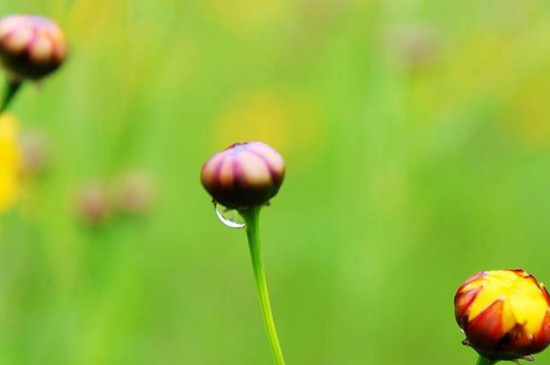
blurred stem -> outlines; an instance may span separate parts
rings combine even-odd
[[[491,360],[488,359],[480,355],[478,361],[477,360],[477,365],[492,365],[496,363],[495,361]]]
[[[6,85],[3,98],[0,107],[0,115],[4,113],[8,108],[13,100],[18,91],[21,87],[23,82],[22,80],[16,78],[10,77]]]
[[[244,218],[252,263],[256,284],[260,300],[264,322],[268,336],[277,365],[284,365],[285,363],[282,351],[278,337],[274,321],[267,288],[266,279],[262,256],[261,246],[259,236],[259,219],[260,207],[256,207],[245,210],[239,212]]]

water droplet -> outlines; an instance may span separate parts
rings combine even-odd
[[[245,224],[243,219],[240,215],[237,210],[231,209],[228,208],[216,203],[215,208],[216,214],[218,218],[225,226],[236,229],[241,229],[245,227]]]

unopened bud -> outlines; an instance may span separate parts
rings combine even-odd
[[[540,283],[531,275],[522,270],[497,270],[478,273],[469,279],[460,286],[455,297],[455,314],[458,324],[465,332],[468,345],[475,349],[479,354],[492,361],[507,360],[515,360],[528,357],[545,349],[550,342],[550,298],[544,285]]]
[[[427,26],[417,25],[412,25],[408,26],[402,26],[391,29],[388,33],[387,41],[390,53],[400,65],[411,71],[421,71],[427,69],[438,61],[440,50],[437,34],[434,29]]]
[[[263,142],[247,142],[234,144],[210,158],[204,165],[201,171],[201,181],[204,187],[215,201],[231,209],[241,210],[267,204],[271,198],[277,194],[284,178],[285,166],[282,156],[273,148]]]
[[[24,176],[36,176],[41,174],[47,167],[50,161],[51,147],[47,136],[37,131],[27,131],[22,134],[20,149],[21,157],[21,171]]]
[[[57,69],[64,61],[67,55],[67,46],[63,33],[56,23],[45,17],[32,15],[10,15],[0,20],[0,59],[6,70],[18,78],[25,79],[41,79]]]
[[[110,212],[109,200],[107,191],[103,185],[98,183],[94,183],[83,188],[80,193],[78,199],[78,212],[81,220],[86,223],[92,225],[98,225],[105,221],[108,216],[109,216]]]
[[[153,203],[155,195],[154,186],[152,179],[148,174],[142,171],[132,171],[126,173],[116,181],[114,189],[114,201],[118,209],[123,212],[130,214],[136,214],[141,215],[147,213],[150,209]]]

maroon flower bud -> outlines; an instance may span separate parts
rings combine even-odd
[[[67,55],[67,48],[65,38],[60,28],[52,21],[46,17],[27,15],[11,15],[0,20],[0,60],[5,68],[17,78],[26,79],[41,79],[57,69],[64,61]]]
[[[248,142],[244,143],[237,143],[216,154],[205,163],[201,171],[201,181],[204,187],[208,191],[215,201],[231,209],[242,210],[253,207],[267,204],[272,197],[276,195],[283,181],[285,166],[282,156],[270,146],[261,142]]]

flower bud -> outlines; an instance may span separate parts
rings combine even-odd
[[[550,342],[550,298],[544,285],[540,283],[531,275],[522,270],[498,270],[480,272],[469,279],[460,286],[455,296],[455,314],[457,322],[466,334],[466,343],[472,347],[481,355],[493,361],[506,360],[514,360],[526,357],[539,352],[546,348]]]
[[[65,38],[60,28],[52,21],[46,17],[27,15],[10,15],[0,20],[0,60],[7,71],[12,73],[15,77],[23,79],[41,79],[57,69],[64,61],[67,55],[67,48]]]
[[[21,172],[24,177],[35,177],[43,173],[49,165],[51,157],[51,145],[46,135],[43,134],[37,131],[25,131],[22,135],[20,142],[21,166]]]
[[[240,210],[267,204],[272,197],[276,195],[283,181],[285,166],[282,156],[270,146],[261,142],[246,142],[233,144],[226,149],[216,154],[205,163],[201,171],[201,181],[204,187],[208,191],[215,201],[229,208]]]
[[[126,172],[115,181],[113,196],[115,207],[122,212],[135,215],[144,215],[150,211],[155,199],[155,185],[151,176],[144,171],[135,170]]]
[[[81,221],[92,226],[98,226],[106,221],[110,214],[110,205],[107,191],[103,185],[99,183],[93,183],[82,188],[79,194],[77,203],[78,215]]]
[[[434,65],[438,60],[440,52],[440,46],[437,36],[437,32],[433,29],[424,25],[409,25],[391,28],[388,33],[387,41],[388,51],[398,64],[409,71],[423,71]]]

